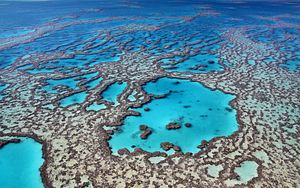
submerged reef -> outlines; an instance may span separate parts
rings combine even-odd
[[[45,187],[228,187],[295,187],[300,185],[299,137],[300,133],[300,73],[299,69],[300,15],[292,13],[300,3],[277,2],[257,5],[248,2],[214,3],[195,3],[184,6],[180,2],[174,3],[166,2],[154,8],[146,3],[122,2],[117,5],[87,4],[93,8],[54,18],[42,19],[42,23],[31,26],[29,31],[19,35],[0,38],[1,65],[0,72],[0,148],[11,142],[19,142],[18,137],[30,137],[42,144],[44,162],[40,169],[42,180]],[[200,132],[191,151],[184,146],[186,134],[177,142],[172,143],[167,139],[158,141],[156,147],[148,148],[142,144],[129,144],[130,140],[136,139],[147,142],[159,134],[154,124],[129,124],[130,118],[144,118],[144,114],[155,114],[158,107],[156,101],[164,102],[173,97],[176,102],[176,111],[148,118],[159,121],[161,117],[172,117],[161,123],[164,131],[171,135],[180,131],[193,131],[202,126],[203,130],[213,127],[214,132]],[[126,136],[131,138],[122,140],[125,148],[114,147],[113,141],[126,132],[126,127],[135,127],[134,133]],[[207,95],[199,96],[189,94],[204,90],[222,97],[222,102],[215,101]],[[174,112],[192,112],[191,119],[170,116]],[[269,14],[262,14],[256,6],[265,6]],[[242,14],[244,10],[253,13],[248,15]],[[212,107],[209,102],[214,102],[219,104]],[[54,2],[53,6],[60,6],[59,2]],[[284,11],[277,7],[287,7]],[[193,96],[188,100],[183,96]],[[192,91],[192,86],[199,88]],[[193,122],[200,119],[202,123]],[[195,108],[202,105],[203,109]],[[167,86],[173,86],[166,91]]]

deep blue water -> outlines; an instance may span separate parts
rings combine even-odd
[[[150,18],[154,18],[158,16],[175,16],[192,15],[196,13],[198,9],[192,7],[200,7],[205,5],[209,5],[222,14],[222,16],[216,17],[210,17],[210,19],[196,19],[197,24],[191,23],[188,27],[182,26],[186,29],[191,29],[188,33],[192,35],[194,31],[202,31],[200,35],[206,39],[208,35],[216,31],[212,28],[221,26],[225,28],[232,27],[237,27],[242,25],[253,24],[259,25],[273,22],[262,20],[258,20],[254,15],[260,15],[269,16],[281,14],[295,13],[297,9],[295,5],[284,4],[274,1],[252,1],[241,3],[232,3],[225,1],[217,1],[213,2],[207,1],[185,1],[179,2],[167,1],[163,2],[159,1],[155,3],[148,1],[138,1],[132,4],[143,8],[137,8],[127,3],[120,2],[96,1],[68,1],[21,2],[3,1],[0,6],[0,24],[0,30],[2,38],[13,35],[23,34],[32,31],[34,27],[44,24],[61,16],[80,15],[80,19],[85,20],[89,19],[102,18],[110,16],[146,16]],[[104,23],[85,25],[75,25],[67,27],[65,30],[59,30],[51,32],[46,36],[31,43],[23,44],[13,48],[1,51],[0,60],[0,68],[12,63],[18,56],[26,55],[27,53],[48,51],[51,49],[60,49],[64,45],[68,45],[72,40],[79,39],[83,40],[89,38],[96,30],[114,27],[132,23],[150,23],[154,24],[171,22],[167,17],[165,19],[146,21],[131,20],[115,21],[109,23]],[[266,41],[278,40],[280,35],[292,31],[284,30],[276,34],[272,34],[273,38],[266,36],[258,40]],[[104,59],[114,61],[118,60],[118,56],[112,56],[108,53],[97,57]],[[295,64],[299,65],[299,55],[294,62],[287,63],[287,67],[291,66],[293,71],[297,67]],[[155,32],[156,36],[167,37],[162,34],[168,34],[171,32],[165,32],[169,29],[167,28]],[[132,44],[139,44],[138,39],[139,34],[138,32],[128,34],[136,37]],[[299,19],[293,18],[290,19],[284,18],[292,23],[299,23]],[[237,17],[243,20],[229,21],[230,17]],[[88,11],[99,8],[103,10],[98,12]],[[293,52],[299,51],[299,47],[293,50]],[[76,19],[68,18],[67,21],[72,21]],[[56,22],[64,23],[63,19]],[[177,44],[179,48],[182,45]],[[121,53],[116,51],[112,53]]]

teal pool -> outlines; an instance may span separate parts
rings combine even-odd
[[[175,65],[176,67],[169,70],[168,70],[168,66],[162,66],[167,69],[167,71],[176,72],[188,72],[199,73],[215,71],[219,71],[223,70],[222,66],[219,64],[218,63],[219,59],[214,55],[210,54],[201,54],[191,57],[183,62]]]
[[[100,83],[103,79],[101,77],[94,80],[90,81],[89,82],[85,84],[88,89],[93,89],[100,84]]]
[[[117,97],[118,99],[118,95],[120,95],[123,91],[126,88],[127,84],[126,82],[120,83],[116,83],[118,82],[114,83],[107,88],[101,95],[102,96],[104,100],[114,103],[116,105],[118,104]]]
[[[93,73],[90,73],[79,76],[71,77],[63,79],[54,79],[46,80],[46,81],[48,84],[44,86],[43,85],[43,90],[44,90],[48,93],[60,93],[54,88],[57,87],[59,85],[65,86],[73,90],[79,89],[78,84],[81,80],[89,81],[90,80],[98,74],[97,72]],[[100,80],[97,79],[87,83],[87,86],[90,87],[95,87],[98,82],[97,81],[101,82],[101,78]],[[77,79],[81,77],[83,78],[79,80]]]
[[[103,104],[98,104],[95,102],[93,103],[86,108],[87,111],[93,111],[91,110],[95,111],[98,111],[102,109],[105,109],[107,107]]]
[[[228,136],[238,129],[238,124],[236,118],[236,111],[229,106],[229,102],[235,98],[233,95],[223,93],[220,91],[213,91],[196,82],[169,78],[162,78],[157,81],[148,83],[144,86],[144,90],[148,93],[158,95],[170,93],[165,98],[153,100],[144,106],[133,110],[140,112],[142,116],[128,116],[124,121],[124,125],[120,127],[120,130],[115,133],[109,143],[112,148],[113,153],[116,153],[119,149],[126,148],[133,152],[135,147],[141,148],[146,151],[152,152],[157,151],[163,151],[159,144],[162,142],[170,142],[180,147],[183,152],[190,152],[195,153],[199,151],[197,147],[203,140],[210,140],[219,136]],[[138,129],[141,124],[147,125],[152,130],[152,134],[145,140],[140,138],[141,131]],[[176,122],[181,125],[181,129],[171,130],[166,129],[166,125],[171,122]],[[185,127],[186,122],[193,125],[190,127]],[[148,112],[143,109],[146,107],[150,109]]]
[[[71,105],[83,103],[88,95],[88,93],[86,92],[78,92],[80,93],[75,93],[71,95],[60,100],[60,106],[62,107],[66,107]]]
[[[42,165],[44,161],[42,157],[42,145],[32,139],[26,138],[22,138],[21,142],[16,144],[14,143],[9,144],[0,149],[0,187],[7,188],[40,188],[44,187],[41,178],[39,169]]]

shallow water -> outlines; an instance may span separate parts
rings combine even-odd
[[[159,143],[168,141],[176,145],[180,146],[183,152],[191,152],[195,153],[200,150],[196,147],[204,140],[209,140],[215,137],[222,136],[228,136],[238,129],[238,125],[236,119],[236,111],[231,108],[228,104],[235,97],[218,91],[213,91],[205,87],[198,83],[194,82],[168,78],[162,78],[155,82],[150,82],[144,86],[145,91],[152,94],[159,95],[166,94],[170,91],[172,92],[165,98],[159,99],[155,99],[141,108],[133,109],[140,112],[142,116],[130,116],[125,119],[124,125],[120,127],[120,131],[115,133],[109,143],[115,153],[122,148],[126,148],[133,151],[132,145],[151,152],[158,151],[163,151]],[[141,140],[139,126],[144,124],[151,128],[153,133],[149,136],[147,140]],[[171,122],[177,122],[181,124],[181,128],[176,130],[167,130],[166,125]],[[184,123],[191,123],[193,126],[189,128],[185,127]],[[150,108],[150,111],[144,111],[144,107]]]
[[[92,104],[85,109],[88,111],[92,111],[90,110],[97,111],[98,111],[107,107],[103,104],[100,104],[94,103]]]
[[[31,121],[32,115],[37,114],[38,126],[29,127],[20,131],[40,133],[48,129],[39,115],[47,116],[47,122],[56,121],[57,114],[72,122],[72,118],[80,118],[82,114],[87,122],[95,122],[101,126],[106,122],[115,123],[127,112],[124,108],[119,109],[118,96],[128,96],[128,105],[136,104],[145,98],[137,91],[140,87],[139,82],[148,79],[142,75],[136,76],[132,73],[142,74],[147,72],[141,64],[153,63],[164,68],[165,73],[148,71],[153,77],[169,75],[181,77],[192,77],[194,73],[208,78],[208,83],[223,80],[220,84],[238,95],[252,86],[250,81],[262,81],[260,86],[265,86],[287,73],[292,73],[285,77],[288,84],[295,80],[287,79],[293,74],[300,71],[299,15],[291,15],[299,9],[299,4],[263,2],[196,1],[159,1],[155,2],[145,1],[132,2],[118,1],[73,1],[11,0],[0,3],[0,41],[0,45],[12,43],[14,39],[1,43],[1,37],[21,35],[47,25],[67,23],[71,25],[57,29],[53,28],[36,39],[33,34],[31,42],[21,40],[14,46],[0,51],[0,72],[8,75],[0,75],[1,81],[11,85],[0,85],[0,103],[4,110],[0,116],[4,122],[10,122],[14,124],[5,126],[0,132],[13,131],[24,122]],[[165,98],[155,99],[139,108],[131,109],[139,112],[141,116],[130,116],[124,119],[124,123],[108,142],[114,153],[124,147],[132,151],[137,147],[150,151],[163,151],[160,142],[170,142],[180,147],[182,151],[195,153],[199,151],[197,147],[203,140],[209,140],[221,136],[231,136],[238,128],[235,110],[228,105],[235,96],[211,90],[198,83],[168,78],[162,78],[155,82],[150,82],[143,87],[146,92],[157,95],[168,94]],[[255,161],[244,161],[240,167],[218,164],[206,166],[208,175],[217,177],[223,168],[231,168],[241,179],[231,181],[232,185],[244,183],[257,176],[258,167]],[[141,140],[140,124],[145,124],[153,131],[147,140]],[[61,136],[68,136],[67,130],[59,130],[53,134],[49,134],[49,140]],[[79,21],[87,20],[94,21],[99,18],[112,18],[117,20],[79,24]],[[32,145],[25,146],[21,144],[8,144],[0,154],[12,147],[25,147],[32,150]],[[166,125],[172,122],[180,124],[181,128],[177,130],[167,130]],[[256,153],[256,158],[268,161],[267,153]],[[152,157],[147,160],[157,164],[164,157]],[[127,81],[133,92],[122,95],[127,85]],[[82,149],[85,145],[69,143],[70,149],[77,147]],[[57,164],[68,164],[70,160],[62,158]],[[115,82],[104,90],[99,85]],[[291,135],[297,132],[297,128],[287,128]],[[249,80],[245,86],[243,77],[249,73]],[[296,144],[295,140],[289,139],[286,143],[292,146]],[[253,156],[253,151],[247,152],[247,148],[242,147],[243,152]],[[279,15],[297,18],[275,18]],[[11,121],[17,115],[22,121]],[[103,130],[114,130],[118,128],[112,126]],[[2,173],[7,173],[7,169],[0,166]],[[245,108],[255,107],[245,102]],[[57,104],[71,109],[60,109]],[[295,85],[288,85],[283,82],[286,89]],[[62,98],[69,91],[72,95]],[[225,75],[215,73],[224,70]],[[73,76],[78,73],[87,74],[80,76]],[[192,127],[186,127],[185,123],[190,123]],[[247,94],[258,93],[266,93],[253,91]],[[170,155],[175,152],[171,150],[166,154]],[[284,67],[286,71],[281,72],[280,67]],[[49,84],[41,87],[41,82]],[[247,65],[237,66],[248,61]],[[138,62],[136,71],[134,62]],[[260,98],[260,94],[251,97]],[[275,92],[284,93],[281,89]],[[292,107],[287,105],[287,111]],[[26,187],[21,184],[16,187]],[[92,130],[85,129],[84,133]],[[4,161],[7,166],[11,163]],[[69,170],[61,167],[62,171]],[[63,125],[65,121],[58,121]],[[18,71],[14,72],[15,65]],[[89,112],[85,113],[84,108]]]
[[[231,186],[239,184],[244,184],[250,181],[258,176],[258,174],[257,170],[259,165],[254,161],[242,161],[244,162],[240,163],[240,166],[236,167],[234,170],[234,172],[239,176],[239,180],[235,179],[226,180],[225,183],[227,185],[231,187]]]
[[[26,72],[28,72],[32,74],[47,73],[51,73],[55,71],[56,71],[56,69],[42,68],[40,69],[36,69],[26,70]]]
[[[111,102],[112,102],[116,105],[118,104],[117,97],[118,99],[118,95],[120,95],[123,91],[126,88],[127,84],[128,83],[124,82],[120,84],[116,82],[117,83],[114,83],[107,88],[101,95],[102,96],[104,100]]]
[[[252,179],[253,178],[258,176],[257,172],[258,164],[254,161],[246,161],[242,162],[240,167],[238,167],[234,170],[240,177],[240,181],[244,183]]]
[[[59,85],[65,86],[73,90],[78,89],[80,89],[79,88],[78,84],[81,80],[76,80],[80,77],[82,77],[82,80],[83,80],[88,81],[90,80],[98,74],[97,72],[95,73],[89,73],[81,76],[71,77],[72,78],[58,79],[55,80],[53,79],[45,81],[49,84],[43,87],[43,91],[44,90],[49,93],[58,93],[56,89],[54,88],[57,87]],[[95,85],[93,85],[98,83],[90,83],[93,81],[89,82],[86,84],[92,86],[90,87],[95,87]]]
[[[60,106],[62,107],[66,107],[71,105],[83,103],[85,100],[88,94],[87,92],[78,92],[80,93],[76,93],[64,98],[60,100]]]
[[[3,147],[0,151],[0,187],[7,188],[42,188],[43,186],[40,174],[39,169],[42,165],[44,161],[42,157],[42,145],[32,139],[27,138],[23,138],[21,142],[16,144],[15,143],[11,143]]]
[[[91,81],[85,84],[85,85],[88,89],[92,89],[96,87],[96,86],[100,84],[101,80],[104,80],[102,78],[98,78],[96,79]]]
[[[169,70],[166,71],[183,72],[192,72],[196,73],[199,72],[203,72],[218,71],[222,70],[222,68],[218,63],[218,58],[213,55],[209,54],[201,55],[202,54],[192,57],[185,61],[176,65],[175,64],[176,68]],[[197,67],[197,66],[199,66],[198,70]],[[167,66],[164,68],[168,68]]]

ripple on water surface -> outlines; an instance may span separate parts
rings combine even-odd
[[[120,131],[115,133],[109,143],[115,154],[119,149],[126,148],[133,152],[134,147],[138,147],[150,152],[159,151],[164,151],[160,147],[160,142],[170,142],[181,147],[183,152],[192,152],[194,153],[200,150],[196,147],[204,140],[210,140],[215,137],[220,136],[228,136],[238,129],[238,125],[236,119],[236,111],[229,106],[229,102],[234,99],[233,95],[226,94],[220,91],[213,91],[205,87],[199,83],[185,80],[166,78],[162,78],[157,81],[148,83],[144,86],[145,92],[158,95],[170,93],[167,97],[160,99],[155,99],[141,108],[133,109],[141,113],[141,116],[128,116],[124,121],[124,125],[120,127]],[[147,125],[152,130],[152,134],[145,140],[141,140],[139,126],[143,124]],[[181,128],[176,130],[167,130],[166,125],[171,122],[176,122],[181,124]],[[192,127],[186,127],[184,123],[191,123]],[[146,107],[150,108],[150,111],[144,111]]]
[[[21,142],[16,144],[14,143],[9,144],[0,149],[0,187],[11,188],[42,188],[43,186],[40,174],[39,169],[42,165],[44,160],[42,158],[42,145],[32,139],[23,138]]]

